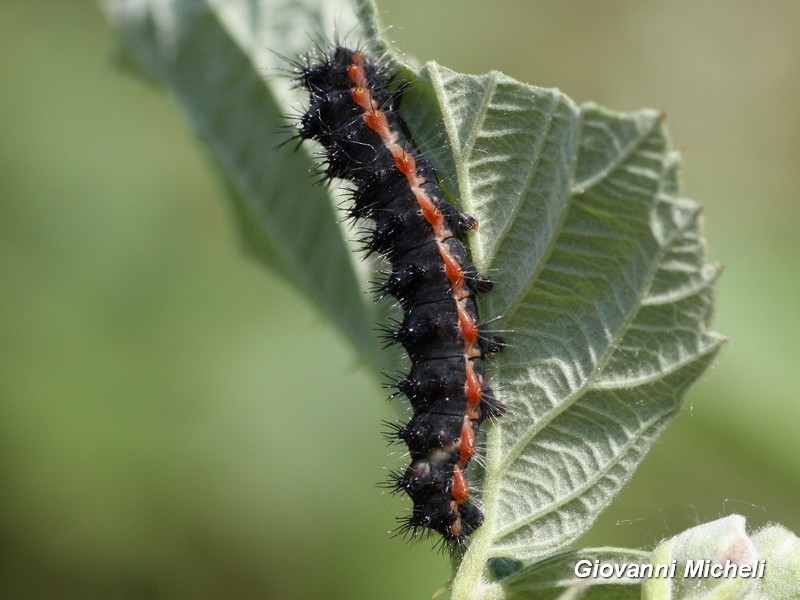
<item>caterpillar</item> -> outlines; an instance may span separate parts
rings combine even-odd
[[[380,254],[392,267],[376,285],[378,295],[395,297],[404,317],[383,332],[386,343],[402,345],[410,358],[410,373],[391,384],[409,400],[413,415],[408,423],[391,427],[390,437],[407,445],[411,463],[404,471],[391,474],[389,485],[393,490],[405,492],[414,506],[398,530],[414,537],[425,531],[438,531],[448,543],[461,544],[484,522],[483,512],[471,496],[466,469],[475,452],[478,429],[483,420],[503,415],[505,407],[484,381],[484,356],[504,349],[504,340],[490,333],[479,318],[475,295],[490,291],[494,282],[480,274],[468,259],[463,240],[479,224],[475,218],[461,212],[446,199],[433,168],[414,143],[406,125],[397,110],[404,89],[380,62],[370,59],[363,51],[337,46],[330,53],[295,64],[297,84],[310,94],[308,108],[296,123],[296,138],[316,141],[324,148],[322,175],[351,182],[351,202],[346,214],[354,220],[367,219],[375,223],[362,240],[367,252]]]

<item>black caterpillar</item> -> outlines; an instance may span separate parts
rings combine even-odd
[[[367,251],[379,253],[391,263],[391,271],[377,286],[380,294],[393,296],[405,313],[401,323],[385,332],[387,342],[402,344],[413,364],[408,375],[393,384],[410,402],[414,415],[406,425],[394,426],[390,436],[407,444],[412,464],[403,472],[391,476],[390,487],[407,492],[414,508],[399,530],[414,536],[427,529],[441,533],[448,542],[461,543],[483,523],[483,514],[470,495],[465,469],[474,453],[478,426],[484,419],[501,415],[505,409],[484,383],[484,355],[502,350],[504,341],[488,333],[479,320],[475,295],[491,290],[493,283],[476,272],[461,241],[477,224],[477,219],[462,213],[445,199],[432,166],[413,143],[407,127],[396,110],[403,86],[393,91],[393,79],[382,66],[369,60],[361,51],[337,46],[328,57],[298,65],[298,84],[310,93],[310,106],[297,125],[298,138],[317,140],[325,149],[324,177],[345,179],[355,184],[348,216],[375,221],[363,243]]]

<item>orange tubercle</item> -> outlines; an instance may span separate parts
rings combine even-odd
[[[451,494],[455,501],[458,505],[462,504],[469,496],[469,488],[467,480],[460,466],[455,464],[453,474],[453,480]]]
[[[437,230],[442,228],[443,220],[443,216],[437,207],[421,188],[417,187],[411,187],[412,191],[425,219],[432,227],[435,235]]]
[[[460,287],[463,282],[463,270],[457,259],[450,254],[446,247],[440,244],[439,248],[441,257],[442,257],[445,269],[445,272],[453,288]]]
[[[370,108],[372,103],[370,91],[365,88],[361,87],[355,87],[351,89],[351,95],[355,103],[362,108],[366,110]],[[365,113],[365,120],[367,115],[369,113]]]
[[[401,147],[395,144],[392,148],[392,152],[395,163],[399,170],[406,178],[411,183],[412,178],[416,178],[416,164],[412,155],[408,153]]]
[[[369,128],[373,130],[386,143],[392,143],[393,137],[388,121],[384,112],[380,110],[374,110],[372,104],[373,104],[371,100],[369,106],[363,106],[366,112],[364,113],[363,117]]]
[[[473,429],[471,420],[467,417],[465,417],[461,430],[459,448],[459,465],[464,466],[468,463],[475,451],[476,441],[475,434]]]
[[[465,341],[465,353],[469,354],[476,344],[478,337],[478,326],[475,320],[466,309],[459,302],[457,309],[458,315],[459,327],[462,337]]]
[[[481,377],[475,370],[470,360],[467,360],[466,371],[465,393],[468,403],[468,408],[474,411],[476,411],[483,397],[483,385]]]
[[[451,504],[451,513],[455,514],[455,519],[453,523],[449,526],[449,530],[451,534],[454,538],[460,538],[462,534],[462,523],[459,509],[457,504],[454,500]]]

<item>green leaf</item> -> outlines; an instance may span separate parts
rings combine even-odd
[[[680,407],[683,394],[712,361],[723,339],[709,330],[718,267],[706,263],[699,206],[679,195],[677,180],[678,155],[671,150],[660,114],[646,110],[631,114],[613,113],[590,104],[578,106],[560,92],[524,85],[498,73],[467,77],[430,62],[421,70],[416,84],[429,90],[412,96],[422,125],[438,121],[418,106],[434,96],[452,155],[439,163],[446,174],[448,162],[455,167],[451,184],[464,209],[478,217],[482,226],[470,243],[478,268],[493,275],[496,289],[482,299],[482,315],[502,315],[510,347],[491,363],[492,383],[509,405],[509,414],[489,426],[481,496],[487,520],[476,533],[455,580],[454,598],[467,598],[479,586],[487,560],[496,556],[531,561],[553,555],[586,531],[628,479],[654,441]],[[414,132],[423,139],[436,131],[422,128]]]
[[[756,600],[760,598],[769,598],[773,600],[787,600],[796,598],[800,589],[800,539],[790,531],[779,525],[770,525],[753,534],[751,538],[755,546],[760,560],[766,560],[767,566],[764,579],[758,581],[757,590],[748,596],[748,600]]]
[[[642,598],[649,600],[665,600],[689,598],[696,600],[723,600],[756,599],[788,600],[797,598],[800,587],[800,539],[781,526],[769,526],[751,536],[747,535],[745,518],[736,514],[689,529],[659,545],[653,553],[651,561],[655,563],[669,563],[676,560],[675,577],[670,579],[651,579],[643,585]],[[716,576],[702,572],[685,577],[688,561],[694,561],[689,567],[690,571],[704,560],[723,569],[729,562],[738,565],[747,565],[751,567],[745,576]],[[759,567],[763,562],[763,576],[759,578]]]
[[[501,584],[505,600],[564,600],[568,598],[622,600],[635,600],[641,597],[640,581],[624,577],[603,579],[586,579],[576,577],[576,564],[583,560],[611,565],[644,564],[649,562],[649,553],[641,551],[616,548],[595,548],[562,553],[531,565],[502,580]]]
[[[281,0],[268,2],[249,1],[153,0],[104,0],[105,10],[121,36],[125,57],[133,57],[143,74],[172,94],[219,167],[247,250],[294,285],[340,328],[367,361],[380,368],[386,364],[387,353],[381,352],[373,331],[377,312],[364,287],[369,275],[348,244],[330,193],[321,186],[312,187],[310,172],[315,164],[305,147],[293,152],[293,145],[277,149],[292,133],[281,129],[287,116],[300,110],[303,95],[293,89],[287,61],[268,50],[272,49],[292,58],[308,51],[313,36],[331,35],[334,30],[348,31],[353,27],[341,2]]]
[[[663,542],[651,553],[624,549],[608,548],[587,549],[563,553],[520,569],[494,583],[483,583],[483,597],[508,600],[591,599],[700,600],[756,600],[760,599],[787,600],[796,598],[800,587],[800,539],[783,527],[769,526],[748,537],[744,518],[735,514],[713,522],[691,528]],[[577,577],[576,565],[584,560],[602,565],[604,569],[618,565],[624,575],[605,577],[602,570],[597,578]],[[701,572],[699,576],[684,577],[689,560],[689,570],[708,565],[718,565],[722,576]],[[731,570],[728,576],[723,575],[727,563],[747,565],[745,575],[734,577]],[[655,576],[636,579],[641,573],[639,565],[653,564]],[[663,577],[661,573],[669,573],[671,568],[675,577]]]
[[[653,442],[678,410],[685,392],[712,361],[723,339],[709,330],[717,268],[706,263],[699,206],[681,196],[677,179],[678,155],[670,149],[662,117],[656,112],[615,113],[590,104],[579,106],[560,92],[526,85],[495,72],[480,76],[461,75],[432,62],[415,70],[376,33],[382,30],[370,0],[354,0],[368,48],[385,56],[410,84],[401,109],[415,137],[428,150],[449,197],[482,223],[468,240],[476,265],[495,280],[495,291],[480,298],[482,316],[499,316],[509,347],[488,365],[492,386],[509,406],[508,415],[486,426],[485,476],[479,490],[487,521],[475,534],[453,584],[453,598],[479,597],[498,588],[487,580],[486,567],[503,559],[528,563],[555,555],[587,530],[632,474]],[[174,95],[215,158],[232,193],[234,208],[249,248],[315,302],[374,366],[384,364],[386,354],[377,351],[373,333],[376,310],[362,292],[364,278],[344,241],[330,198],[306,184],[310,160],[303,152],[272,151],[283,138],[274,133],[281,114],[291,111],[292,93],[287,80],[270,75],[273,65],[286,66],[264,50],[270,48],[292,57],[309,49],[307,32],[334,31],[316,2],[275,1],[106,0],[109,14],[144,72]]]

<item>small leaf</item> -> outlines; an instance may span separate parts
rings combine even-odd
[[[752,540],[756,547],[759,559],[766,561],[765,577],[757,583],[757,588],[747,599],[755,600],[762,598],[768,598],[772,600],[788,600],[796,598],[800,595],[800,539],[790,531],[779,525],[772,525],[758,531],[752,536]]]
[[[533,564],[502,580],[501,584],[507,600],[551,600],[571,598],[594,599],[634,600],[640,598],[641,588],[639,580],[625,577],[615,578],[577,578],[576,567],[581,561],[588,561],[592,566],[596,560],[601,564],[625,566],[631,564],[645,564],[649,562],[649,552],[615,548],[596,548],[563,553]]]
[[[712,522],[691,528],[659,545],[653,553],[652,562],[661,563],[677,562],[674,579],[652,579],[644,583],[642,597],[648,600],[690,598],[696,600],[727,600],[752,599],[788,600],[797,598],[800,591],[800,540],[789,531],[779,526],[771,526],[761,530],[751,537],[746,532],[744,516],[732,515]],[[746,565],[746,570],[734,577],[731,565]],[[726,576],[724,568],[731,569]]]

